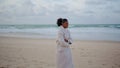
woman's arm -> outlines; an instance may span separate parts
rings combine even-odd
[[[68,43],[71,44],[72,44],[73,41],[70,34],[70,31],[68,29],[69,37]]]
[[[67,41],[67,40],[64,39],[64,33],[61,31],[59,31],[58,34],[58,40],[61,46],[64,47],[68,47],[69,45]]]

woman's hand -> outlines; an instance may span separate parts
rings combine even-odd
[[[73,44],[66,39],[63,39],[66,40],[64,41],[70,44]]]
[[[69,40],[65,39],[64,38],[65,42],[69,42],[67,41]]]

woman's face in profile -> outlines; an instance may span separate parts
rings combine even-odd
[[[69,23],[67,21],[62,24],[62,25],[64,28],[68,28]]]

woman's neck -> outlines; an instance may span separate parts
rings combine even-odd
[[[68,29],[66,28],[65,27],[61,25],[60,27],[65,28],[63,29]]]

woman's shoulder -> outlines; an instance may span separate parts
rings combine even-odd
[[[59,29],[58,32],[63,32],[61,33],[65,32],[61,29]]]
[[[60,33],[64,34],[65,32],[65,30],[60,28],[59,27],[58,33]]]

